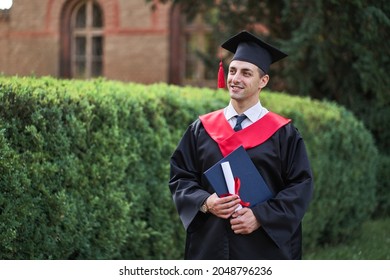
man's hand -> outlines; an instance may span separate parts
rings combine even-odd
[[[256,230],[260,227],[260,223],[256,218],[253,213],[253,211],[249,208],[243,208],[233,213],[230,221],[232,230],[237,234],[249,234]]]
[[[216,216],[220,218],[227,219],[231,217],[235,210],[238,206],[240,202],[238,195],[233,195],[220,198],[218,197],[216,193],[215,193],[208,197],[206,201],[206,205],[208,206],[209,212]]]

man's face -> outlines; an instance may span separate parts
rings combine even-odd
[[[227,85],[230,95],[230,97],[238,102],[243,101],[250,101],[257,102],[260,90],[265,87],[269,78],[267,74],[260,78],[260,73],[258,67],[251,63],[237,60],[233,60],[229,66],[229,70],[227,80]]]

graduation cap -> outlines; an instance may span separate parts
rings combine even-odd
[[[237,60],[249,62],[257,66],[261,69],[267,74],[271,64],[284,58],[288,55],[285,53],[270,45],[254,35],[246,31],[242,31],[235,35],[223,43],[221,47],[235,54],[231,60]],[[218,74],[218,87],[225,87],[220,80],[222,76],[221,72],[222,62],[220,64],[220,70]],[[224,76],[223,79],[224,82]]]

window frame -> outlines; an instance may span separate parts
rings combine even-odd
[[[78,1],[74,0],[69,2],[62,10],[61,23],[60,77],[67,78],[74,78],[87,79],[102,76],[104,75],[104,11],[97,1],[91,0]],[[77,37],[85,38],[86,42],[85,51],[85,72],[81,75],[78,74],[77,65],[80,61],[80,57],[77,56],[76,51],[77,51],[76,42]],[[76,27],[76,16],[80,9],[80,8],[85,5],[86,9],[85,17],[86,15],[85,28]],[[97,7],[100,14],[101,24],[96,27],[92,26],[93,18],[93,10],[94,6]],[[101,38],[100,49],[99,54],[93,54],[93,38]],[[97,71],[93,66],[94,63],[98,63],[100,70]]]

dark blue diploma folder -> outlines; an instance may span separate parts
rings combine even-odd
[[[221,165],[222,162],[230,161],[229,162],[232,172],[234,178],[239,177],[241,185],[240,186],[239,195],[242,201],[250,203],[249,208],[257,204],[265,201],[273,197],[273,194],[256,168],[245,149],[241,146],[219,161],[205,172],[204,173],[205,178],[219,196],[228,194],[227,186]]]

